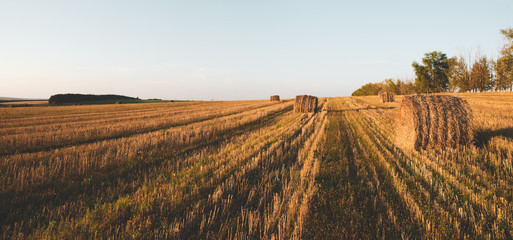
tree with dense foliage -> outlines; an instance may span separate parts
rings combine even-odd
[[[500,31],[505,37],[507,42],[504,46],[500,53],[500,55],[494,65],[494,69],[496,73],[496,81],[498,90],[508,90],[512,91],[513,81],[513,27],[508,29],[504,29]]]
[[[454,92],[458,91],[461,92],[465,92],[470,90],[469,80],[470,76],[468,68],[464,58],[460,56],[459,58],[454,57],[450,58],[450,68],[448,76],[449,81],[448,88],[450,92]]]
[[[449,57],[449,62],[448,81],[448,91],[451,92],[455,92],[457,89],[457,79],[458,75],[459,75],[457,70],[458,66],[458,59],[455,57],[451,57],[450,59]]]
[[[478,91],[480,92],[492,90],[494,86],[492,71],[492,66],[491,68],[490,61],[485,57],[479,57],[474,63],[471,70],[470,75],[471,82],[473,91]]]
[[[352,93],[352,96],[360,96],[377,95],[379,91],[381,91],[383,88],[383,84],[381,83],[369,83],[364,85]]]
[[[399,91],[399,95],[404,95],[413,94],[418,92],[416,87],[413,81],[407,81],[403,82],[399,80],[398,79]]]
[[[494,64],[493,66],[496,73],[496,84],[497,90],[501,91],[508,90],[508,88],[511,92],[512,88],[513,76],[512,77],[511,73],[508,68],[508,67],[512,65],[507,63],[509,62],[513,62],[513,59],[499,58]]]
[[[394,80],[392,79],[385,79],[384,83],[383,84],[383,91],[391,92],[397,95],[404,95],[416,93],[416,88],[413,82],[409,81],[402,81],[398,79],[394,82]]]
[[[448,76],[450,68],[450,61],[444,53],[436,51],[424,54],[426,55],[422,60],[422,65],[414,61],[412,65],[415,71],[416,76],[415,83],[419,91],[424,92],[443,92],[448,90],[449,80]]]
[[[399,95],[399,87],[397,83],[392,80],[394,79],[388,78],[390,79],[385,79],[383,86],[383,91],[390,92],[391,92],[397,95],[398,93]],[[398,80],[397,80],[398,82],[400,81]]]
[[[129,96],[115,95],[112,94],[108,95],[104,95],[82,94],[55,94],[57,95],[52,95],[49,99],[49,103],[52,104],[67,104],[83,102],[88,101],[94,101],[115,100],[135,100],[139,98],[127,97]]]
[[[352,96],[360,96],[377,95],[379,91],[391,92],[397,95],[406,95],[416,93],[416,88],[414,83],[410,81],[402,81],[398,79],[395,82],[393,79],[389,78],[380,83],[370,83],[366,84],[352,93]]]

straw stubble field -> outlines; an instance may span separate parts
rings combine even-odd
[[[71,239],[77,238],[228,239],[318,239],[341,238],[372,239],[421,238],[508,238],[513,230],[513,208],[512,204],[513,114],[510,105],[513,93],[457,94],[467,100],[474,113],[475,142],[472,146],[441,150],[434,149],[415,151],[399,148],[395,137],[397,113],[403,96],[396,96],[395,102],[383,104],[377,96],[367,97],[318,99],[319,113],[293,113],[293,99],[279,102],[257,101],[159,103],[83,106],[0,108],[0,183],[0,238],[44,238]]]
[[[304,237],[319,239],[406,239],[510,239],[513,228],[513,210],[512,199],[513,174],[511,166],[513,157],[513,115],[510,104],[513,100],[512,93],[486,93],[482,94],[456,94],[468,101],[473,112],[476,131],[475,145],[468,147],[461,146],[457,149],[409,151],[397,147],[395,134],[401,95],[396,103],[381,103],[377,97],[340,98],[330,101],[328,105],[329,112],[320,168],[317,178],[319,190],[311,205],[312,211],[306,221]]]
[[[1,129],[4,133],[0,164],[1,178],[0,198],[1,238],[54,238],[63,239],[86,238],[213,238],[217,239],[249,237],[253,238],[278,236],[287,237],[298,236],[308,200],[313,195],[315,170],[314,151],[321,137],[326,114],[293,114],[293,100],[279,102],[259,101],[172,103],[96,106],[80,106],[2,109]]]

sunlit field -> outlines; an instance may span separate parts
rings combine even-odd
[[[399,148],[396,142],[396,122],[401,96],[396,96],[393,103],[381,103],[377,96],[359,97],[319,98],[317,113],[293,113],[294,100],[271,102],[267,100],[243,101],[166,102],[158,103],[63,106],[0,107],[0,238],[5,239],[108,239],[407,239],[509,239],[513,233],[513,118],[513,93],[468,93],[455,95],[467,100],[474,113],[475,141],[472,146],[457,149],[412,151]]]
[[[394,130],[401,96],[396,97],[397,102],[382,104],[376,96],[348,98],[332,98],[328,105],[328,119],[320,169],[317,179],[319,190],[312,203],[312,212],[307,219],[305,238],[326,239],[338,238],[361,239],[477,239],[510,239],[513,228],[513,197],[512,193],[513,179],[512,165],[513,153],[513,115],[512,111],[513,93],[471,93],[467,94],[453,94],[467,100],[474,112],[476,135],[475,146],[443,151],[437,150],[416,152],[404,151],[396,147]]]
[[[310,114],[293,114],[293,100],[279,102],[255,101],[161,103],[149,104],[12,108],[1,108],[1,184],[0,210],[2,238],[38,238],[53,237],[62,239],[119,237],[124,238],[213,238],[217,239],[243,237],[299,236],[301,221],[309,199],[313,195],[315,170],[314,149],[321,138],[326,113]]]

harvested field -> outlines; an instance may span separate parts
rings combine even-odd
[[[88,238],[170,238],[174,239],[285,238],[299,236],[308,200],[313,194],[316,166],[314,151],[321,138],[326,114],[306,115],[293,114],[293,103],[289,101],[274,103],[267,101],[235,101],[231,102],[206,102],[166,104],[128,104],[104,106],[63,106],[47,108],[39,117],[33,115],[40,109],[4,109],[0,111],[13,111],[10,118],[2,119],[1,131],[35,128],[46,134],[76,132],[75,126],[82,124],[92,127],[105,128],[104,123],[112,124],[118,120],[124,126],[155,119],[156,123],[134,133],[126,127],[121,137],[114,130],[84,142],[78,141],[66,146],[57,138],[48,142],[49,149],[38,150],[37,146],[18,153],[5,151],[0,157],[1,185],[0,192],[1,238],[56,238],[65,239]],[[18,130],[29,139],[39,131]],[[104,122],[97,120],[98,116],[109,118]],[[18,135],[11,133],[11,139]]]
[[[478,93],[474,94],[453,94],[466,100],[473,112],[476,144],[464,148],[440,150],[403,151],[395,142],[396,119],[403,96],[399,96],[399,102],[384,104],[376,96],[332,99],[328,104],[328,118],[326,128],[326,137],[321,150],[322,160],[317,178],[319,190],[313,199],[303,232],[303,239],[489,239],[510,239],[513,233],[513,199],[510,194],[513,189],[513,131],[507,130],[513,128],[513,112],[509,103],[513,101],[513,93]]]
[[[268,100],[254,101],[150,103],[112,105],[0,108],[0,130],[3,147],[0,153],[0,239],[281,239],[510,239],[513,233],[513,161],[513,117],[511,93],[486,93],[482,94],[454,94],[466,101],[473,114],[474,144],[455,148],[428,147],[417,151],[406,151],[396,141],[401,103],[408,96],[396,96],[397,102],[384,103],[376,96],[365,97],[333,98],[318,102],[318,114],[295,114],[293,101],[272,102]],[[437,105],[439,115],[429,114],[430,127],[448,125],[458,116],[437,119],[450,107]],[[458,100],[446,94],[432,101],[437,104],[450,100],[453,108]],[[444,140],[439,132],[422,135]],[[443,143],[433,142],[433,147]]]

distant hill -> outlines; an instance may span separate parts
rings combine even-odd
[[[108,101],[106,102],[117,101],[125,100],[132,101],[137,101],[140,99],[121,95],[116,95],[112,94],[106,95],[83,94],[57,94],[51,96],[49,100],[49,104],[69,104],[89,102],[103,102]]]

